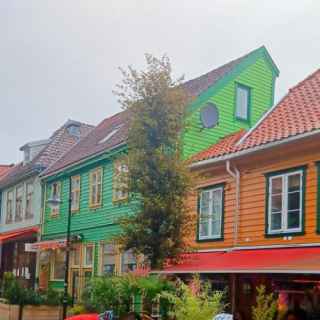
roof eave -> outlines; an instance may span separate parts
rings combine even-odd
[[[318,129],[313,131],[307,132],[302,134],[289,137],[288,138],[272,142],[254,147],[243,150],[233,153],[228,154],[214,158],[204,160],[194,163],[189,166],[189,168],[193,169],[197,169],[203,167],[216,164],[220,162],[238,158],[254,153],[275,147],[281,145],[285,144],[302,139],[310,137],[315,135],[320,134],[320,129]]]

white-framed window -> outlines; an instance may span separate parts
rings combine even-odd
[[[247,121],[249,120],[250,104],[250,88],[246,86],[240,84],[236,84],[236,107],[235,114],[238,119]]]
[[[134,255],[132,250],[128,250],[128,251],[123,252],[121,256],[121,272],[124,273],[130,272],[136,270],[137,266],[137,263],[135,255]]]
[[[84,246],[83,263],[84,267],[90,267],[90,269],[93,265],[94,257],[94,245],[92,244],[88,244]]]
[[[102,274],[105,275],[111,275],[115,274],[116,268],[116,263],[117,253],[115,245],[111,243],[106,243],[102,245]]]
[[[60,200],[61,200],[61,183],[59,182],[53,182],[51,186],[51,199]],[[54,205],[51,205],[51,215],[53,215],[54,216],[59,214],[60,205],[58,204]]]
[[[23,200],[24,190],[24,186],[23,184],[16,186],[16,199],[15,216],[15,221],[18,222],[22,221],[23,219]]]
[[[199,212],[199,219],[198,238],[199,240],[214,239],[221,239],[223,236],[222,232],[223,226],[223,216],[224,186],[213,186],[213,187],[201,191],[200,195]]]
[[[102,168],[100,167],[90,172],[90,198],[89,203],[90,207],[97,207],[101,206],[102,200]]]
[[[80,200],[81,184],[81,180],[80,175],[76,175],[78,176],[72,176],[71,179],[71,211],[74,212],[79,211],[80,207]]]
[[[125,200],[128,198],[128,183],[127,181],[128,167],[127,163],[123,160],[116,160],[114,164],[113,188],[113,200],[114,202],[118,201]]]
[[[53,254],[51,268],[51,280],[63,280],[65,276],[65,259],[66,253],[65,255],[65,250],[58,249],[53,251]]]
[[[34,191],[33,183],[31,182],[27,182],[26,185],[26,206],[25,215],[26,219],[29,219],[33,218],[34,215],[33,210],[33,202],[32,204],[33,196],[33,189]]]
[[[270,234],[287,233],[302,232],[303,216],[304,186],[304,169],[300,170],[292,171],[285,173],[281,173],[268,176],[268,233]]]
[[[8,224],[13,222],[13,213],[14,207],[13,203],[14,199],[14,190],[11,190],[7,192],[6,197],[6,223]]]

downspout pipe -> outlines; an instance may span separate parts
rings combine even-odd
[[[234,179],[236,187],[236,197],[235,201],[234,220],[234,224],[233,233],[234,231],[233,238],[233,245],[235,248],[238,244],[238,233],[239,225],[240,205],[240,172],[234,165],[233,167],[233,171],[231,168],[231,164],[229,160],[227,160],[226,163],[226,170],[233,179]]]

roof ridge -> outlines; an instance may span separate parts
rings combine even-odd
[[[261,46],[257,48],[252,50],[249,52],[237,58],[235,58],[223,64],[216,67],[209,71],[201,75],[194,78],[190,79],[183,83],[183,85],[187,84],[192,81],[198,80],[199,78],[207,76],[211,73],[218,70],[223,68],[233,63],[238,61],[239,64],[242,59],[243,59],[257,51],[263,49],[261,48],[265,48],[265,46]],[[229,70],[226,74],[230,72]]]
[[[306,82],[313,78],[316,74],[320,72],[320,68],[317,69],[317,70],[313,72],[301,81],[299,82],[294,86],[290,88],[289,87],[288,93],[289,93],[295,90],[300,87]]]

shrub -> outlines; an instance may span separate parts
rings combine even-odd
[[[275,319],[276,314],[277,310],[277,301],[273,293],[267,294],[266,291],[266,287],[262,285],[262,286],[258,287],[257,289],[258,295],[256,301],[256,306],[252,307],[252,319],[255,320],[271,320]]]
[[[209,287],[209,283],[206,283],[200,286],[199,278],[195,278],[193,281],[193,286],[191,287],[188,286],[181,281],[178,281],[177,286],[177,292],[175,293],[166,292],[162,293],[162,298],[168,301],[171,305],[169,316],[177,320],[195,319],[200,320],[212,320],[214,316],[221,312],[223,309],[222,301],[223,293],[219,292],[210,292]]]

